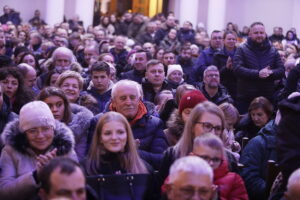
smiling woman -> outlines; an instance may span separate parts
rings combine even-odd
[[[86,161],[84,167],[87,175],[110,174],[130,173],[139,174],[144,173],[148,173],[144,163],[137,153],[136,143],[134,140],[131,128],[126,118],[122,115],[116,112],[108,112],[101,116],[99,121],[98,121],[94,136],[93,137],[92,144]]]
[[[19,119],[13,121],[6,126],[2,134],[2,138],[5,145],[2,151],[0,159],[0,166],[1,170],[0,177],[0,199],[9,199],[13,200],[34,199],[37,197],[37,192],[40,184],[39,177],[39,172],[49,161],[58,156],[64,156],[69,157],[77,161],[77,157],[74,151],[74,137],[70,129],[65,125],[59,121],[55,120],[47,104],[41,101],[33,101],[23,106],[20,112]]]

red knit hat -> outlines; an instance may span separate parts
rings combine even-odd
[[[183,98],[180,99],[179,110],[179,114],[182,114],[183,110],[187,108],[194,108],[197,104],[208,100],[206,98],[199,90],[193,90],[191,91],[190,91],[181,97]]]

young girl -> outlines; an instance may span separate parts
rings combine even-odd
[[[223,143],[220,138],[210,133],[207,133],[202,135],[195,138],[193,148],[192,154],[201,158],[207,161],[214,171],[214,184],[218,186],[219,194],[221,200],[247,200],[248,198],[247,192],[243,181],[241,177],[237,174],[233,172],[229,172],[228,168],[228,164]]]
[[[149,173],[144,163],[138,154],[136,146],[130,126],[126,118],[122,115],[116,112],[106,112],[100,119],[97,124],[91,147],[84,167],[87,176],[95,175],[100,174],[120,174],[127,173],[142,174]]]
[[[40,93],[37,99],[45,102],[50,108],[53,114],[55,119],[66,124],[72,131],[75,137],[76,144],[75,146],[75,150],[79,159],[79,161],[83,160],[86,154],[87,150],[87,134],[89,126],[90,121],[94,114],[86,108],[75,104],[70,104],[68,99],[64,92],[60,89],[55,87],[45,87]]]

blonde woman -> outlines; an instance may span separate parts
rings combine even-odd
[[[146,174],[150,172],[145,165],[146,163],[139,157],[136,146],[130,126],[126,118],[122,115],[116,112],[108,112],[101,116],[97,124],[91,147],[84,167],[85,171],[88,176],[100,174],[121,174],[125,173],[142,174]]]
[[[193,148],[193,141],[195,137],[202,135],[206,133],[212,133],[219,137],[219,138],[223,138],[223,131],[225,127],[225,120],[224,115],[222,111],[218,106],[213,103],[206,101],[195,106],[189,116],[189,120],[185,124],[184,130],[182,135],[180,139],[176,145],[167,149],[165,153],[163,158],[159,174],[161,185],[165,179],[168,175],[169,169],[171,165],[176,159],[189,155]],[[229,169],[236,169],[236,161],[234,157],[229,153],[227,153],[228,158],[231,165]]]

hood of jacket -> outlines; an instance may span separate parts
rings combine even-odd
[[[183,132],[184,128],[184,123],[180,116],[179,115],[178,109],[175,109],[172,113],[168,121],[167,122],[167,126],[169,130],[169,133],[173,135],[178,139],[180,138]]]
[[[22,154],[29,154],[28,148],[29,150],[30,148],[29,143],[26,137],[25,133],[19,131],[19,121],[18,119],[9,123],[4,130],[1,137],[2,140],[5,145],[9,145]],[[51,147],[51,149],[57,148],[57,154],[58,156],[67,154],[71,152],[74,148],[75,142],[74,137],[72,132],[65,124],[60,122],[56,120],[56,127],[54,131],[54,136],[53,141]]]

